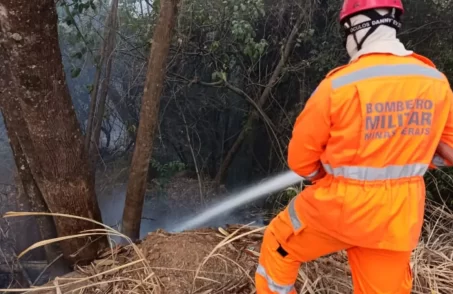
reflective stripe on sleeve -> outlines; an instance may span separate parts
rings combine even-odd
[[[394,65],[381,65],[364,68],[332,79],[332,88],[335,89],[353,83],[367,79],[373,78],[384,77],[412,76],[416,75],[439,79],[443,79],[443,74],[436,69],[431,67],[414,64],[398,64]]]
[[[268,286],[270,290],[279,294],[287,294],[291,293],[294,289],[294,285],[281,285],[272,280],[272,279],[266,272],[265,268],[260,264],[259,264],[257,269],[257,273],[265,278],[267,282]]]
[[[423,176],[427,170],[429,166],[428,164],[414,163],[416,164],[400,165],[394,165],[383,167],[376,167],[354,166],[345,166],[333,168],[328,164],[323,164],[325,171],[330,174],[336,177],[340,176],[346,178],[356,180],[370,181],[379,180],[391,180],[403,178],[419,176]]]
[[[296,232],[298,230],[302,227],[302,223],[298,217],[296,212],[295,205],[295,196],[290,202],[288,206],[288,211],[290,218],[291,223],[293,228]]]

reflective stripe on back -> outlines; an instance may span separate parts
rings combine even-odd
[[[423,176],[427,170],[429,165],[428,164],[414,163],[416,164],[398,165],[392,165],[384,167],[376,167],[354,166],[345,166],[333,168],[328,164],[323,164],[325,171],[330,174],[334,176],[341,176],[345,178],[356,180],[370,181],[379,180],[391,180],[403,178],[419,176]]]
[[[294,290],[294,285],[282,285],[278,284],[274,281],[272,279],[266,272],[265,268],[260,264],[259,264],[257,269],[257,273],[265,278],[267,282],[268,286],[270,290],[279,294],[287,294],[292,293],[290,292]]]
[[[367,79],[381,77],[395,77],[404,76],[419,75],[431,78],[443,79],[443,74],[434,68],[415,64],[397,64],[395,65],[383,65],[373,66],[355,71],[332,79],[332,88],[335,89],[353,83]]]

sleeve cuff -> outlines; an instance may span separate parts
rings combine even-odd
[[[448,165],[447,163],[440,155],[436,154],[435,154],[431,162],[432,164],[433,165],[437,167],[444,167]]]
[[[318,168],[317,170],[306,176],[305,175],[305,179],[310,180],[314,179],[319,173],[320,171]]]

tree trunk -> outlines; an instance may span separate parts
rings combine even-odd
[[[246,122],[243,128],[230,149],[227,154],[220,167],[215,179],[216,186],[219,187],[224,181],[226,177],[228,169],[250,131],[252,131],[255,123],[258,118],[258,113],[256,109],[253,109],[250,113]],[[297,35],[303,19],[302,14],[296,22],[292,30],[285,46],[285,49],[271,77],[257,103],[258,107],[262,108],[267,101],[273,87],[277,84],[278,79],[293,49]]]
[[[84,142],[87,153],[90,149],[91,141],[93,131],[93,127],[96,110],[97,102],[97,94],[99,89],[101,70],[102,65],[103,61],[102,59],[104,48],[101,48],[101,58],[100,62],[96,66],[96,71],[94,80],[93,84],[93,88],[90,94],[90,101],[88,113],[87,125],[85,131],[85,138]]]
[[[6,117],[18,117],[23,120],[24,126],[14,130],[20,140],[21,147],[37,187],[41,193],[50,212],[70,214],[101,221],[100,211],[96,200],[94,186],[92,180],[93,175],[88,165],[88,157],[83,145],[82,136],[66,83],[58,40],[56,7],[53,0],[30,1],[26,0],[7,0],[0,3],[0,56],[2,56],[2,67],[10,78],[10,83],[0,97],[0,102]],[[64,257],[71,262],[87,262],[95,258],[98,251],[108,245],[107,238],[103,236],[89,238],[76,238],[61,242]],[[59,217],[54,219],[58,237],[77,234],[84,230],[100,228],[90,222]]]
[[[33,244],[42,240],[40,227],[38,226],[37,219],[33,216],[28,216],[9,224],[9,230],[11,230],[15,243],[14,247],[17,252],[21,252]],[[16,206],[15,211],[24,212],[31,211],[32,207],[30,200],[24,189],[18,172],[14,170],[14,176],[15,188],[13,193]],[[46,248],[40,247],[26,254],[23,258],[27,260],[47,260],[47,245]],[[52,237],[56,237],[56,233],[55,235]],[[50,218],[52,222],[54,221]]]
[[[105,28],[104,41],[101,60],[106,63],[105,75],[102,82],[100,96],[95,107],[95,114],[92,122],[94,125],[92,132],[86,136],[91,136],[91,142],[88,147],[91,166],[95,171],[96,164],[98,157],[98,149],[100,142],[101,127],[105,110],[105,105],[109,88],[109,83],[111,75],[116,35],[118,24],[117,18],[118,6],[118,0],[113,0],[110,12],[107,18]],[[101,66],[98,70],[99,73],[103,65],[102,63]]]
[[[43,196],[36,183],[21,146],[20,139],[15,130],[20,129],[27,129],[22,119],[22,124],[15,124],[15,118],[8,118],[10,111],[4,111],[5,123],[7,130],[17,169],[16,189],[17,191],[17,202],[23,205],[28,211],[37,212],[49,212],[48,208]],[[52,243],[44,246],[44,249],[47,262],[52,265],[49,269],[55,273],[62,274],[69,271],[67,264],[58,256],[62,253],[59,243]],[[35,218],[41,240],[47,240],[57,237],[55,225],[52,217],[44,216],[36,216]],[[27,236],[33,232],[21,231],[16,234]],[[22,136],[24,143],[29,138]],[[28,246],[33,245],[28,243]],[[25,248],[20,249],[24,250]]]
[[[122,224],[124,234],[133,239],[139,239],[140,224],[146,187],[148,169],[152,151],[155,128],[158,121],[158,116],[160,97],[162,91],[166,70],[166,63],[174,27],[177,16],[179,0],[160,0],[160,10],[158,22],[155,28],[147,71],[147,75],[140,114],[140,118],[135,147],[131,167]]]
[[[14,177],[16,185],[15,197],[16,205],[18,211],[28,211],[32,209],[35,203],[37,209],[46,212],[48,210],[43,198],[36,186],[35,180],[30,181],[29,175],[31,174],[28,163],[23,153],[18,135],[14,130],[27,127],[23,121],[19,121],[20,116],[14,107],[5,112],[5,107],[12,106],[12,103],[4,103],[8,98],[7,94],[12,81],[6,72],[5,63],[0,62],[0,107],[2,111],[4,124],[9,138],[9,141],[15,161],[17,170]],[[39,241],[46,236],[52,238],[56,237],[55,228],[51,217],[39,218],[30,217],[22,222],[16,222],[13,232],[15,232],[16,250],[21,251],[25,249],[34,243]],[[52,253],[49,246],[45,246],[44,250],[40,248],[32,253],[30,258],[35,258],[42,259],[41,254],[45,251],[47,260],[51,258]],[[36,232],[39,227],[39,233]],[[30,223],[30,219],[34,222]]]

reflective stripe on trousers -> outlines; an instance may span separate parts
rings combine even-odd
[[[418,176],[423,176],[427,170],[429,166],[428,164],[424,164],[418,163],[403,165],[392,165],[384,167],[376,167],[354,166],[345,166],[333,168],[328,164],[322,164],[326,172],[334,176],[341,176],[345,178],[356,180],[370,181],[379,180],[393,180],[403,178]]]
[[[267,285],[270,290],[279,294],[287,294],[292,293],[290,292],[294,290],[294,285],[280,285],[273,281],[271,277],[267,274],[265,268],[260,264],[259,264],[257,269],[257,273],[265,278],[267,282]]]
[[[349,84],[368,79],[372,78],[381,77],[392,77],[405,76],[418,75],[432,78],[443,79],[443,74],[436,69],[428,66],[424,66],[415,64],[397,64],[393,65],[383,65],[373,66],[366,68],[361,69],[332,79],[332,88],[336,89]]]

